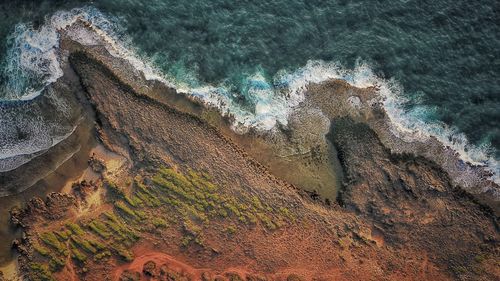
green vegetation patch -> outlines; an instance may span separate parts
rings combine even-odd
[[[49,256],[50,252],[48,249],[42,246],[38,245],[34,245],[34,248],[36,252],[43,256]]]
[[[97,249],[91,245],[91,244],[89,241],[77,236],[72,236],[71,239],[75,246],[76,246],[86,251],[87,252],[94,254],[97,253]]]
[[[128,207],[125,203],[121,201],[118,201],[114,204],[117,209],[127,215],[136,220],[138,219],[138,217],[134,211]]]
[[[63,254],[67,252],[67,249],[65,244],[61,243],[57,237],[54,233],[55,232],[45,232],[40,235],[40,239],[47,245],[53,248],[59,252],[57,253]]]
[[[100,262],[113,256],[128,263],[135,258],[129,249],[147,232],[153,235],[161,234],[161,229],[167,228],[169,224],[179,221],[183,235],[179,244],[186,247],[192,244],[203,246],[203,232],[213,222],[217,225],[223,221],[229,221],[229,225],[220,231],[234,236],[240,225],[261,226],[268,230],[273,230],[288,222],[293,222],[295,218],[289,209],[267,206],[259,197],[242,194],[233,194],[213,183],[208,175],[191,171],[184,174],[169,168],[160,168],[152,178],[143,179],[138,176],[134,179],[133,188],[129,193],[113,182],[106,181],[105,185],[108,189],[108,197],[114,208],[101,214],[97,217],[86,221],[67,222],[60,229],[39,234],[39,241],[34,243],[38,263],[33,263],[31,269],[33,280],[52,280],[51,272],[57,271],[65,266],[67,260],[84,270],[88,262]],[[50,253],[55,250],[56,256]]]
[[[48,266],[44,264],[36,263],[30,263],[29,267],[30,269],[30,280],[39,281],[52,281],[54,280]]]
[[[66,227],[73,233],[76,235],[84,235],[85,233],[85,231],[77,224],[69,222],[70,223],[66,223]]]
[[[94,232],[100,236],[105,239],[108,239],[111,235],[111,233],[106,225],[99,220],[92,220],[88,225],[89,228]]]
[[[247,224],[254,225],[259,223],[269,230],[273,230],[277,228],[285,222],[294,220],[292,213],[287,208],[280,208],[278,212],[266,205],[256,196],[251,197],[241,194],[237,196],[227,194],[223,194],[218,186],[212,183],[207,175],[190,171],[185,175],[169,168],[160,168],[157,174],[152,178],[153,186],[148,189],[143,183],[138,183],[142,191],[150,195],[153,194],[167,205],[174,206],[173,211],[179,213],[185,219],[190,219],[202,223],[207,223],[211,220],[216,219],[234,218],[242,223]]]
[[[156,217],[152,219],[152,224],[157,228],[164,228],[168,226],[168,225],[167,221],[161,218],[157,217]]]
[[[84,263],[87,259],[87,255],[86,255],[79,250],[75,247],[73,247],[75,246],[71,247],[71,257],[75,260],[80,263]]]
[[[51,257],[51,258],[48,265],[51,272],[56,272],[61,270],[65,266],[65,262],[62,258],[56,257]]]

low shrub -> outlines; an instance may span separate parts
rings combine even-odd
[[[87,260],[87,256],[76,248],[74,247],[72,247],[71,250],[71,257],[78,262],[82,264]]]
[[[55,232],[45,232],[40,235],[40,239],[47,245],[57,250],[60,254],[64,254],[67,250],[66,246],[58,240],[57,236],[53,233]]]
[[[69,222],[70,223],[66,223],[66,227],[72,231],[75,235],[84,235],[85,233],[85,231],[77,224]]]
[[[53,281],[54,279],[47,265],[42,264],[38,263],[30,263],[30,267],[31,271],[30,278],[31,280],[42,281]]]

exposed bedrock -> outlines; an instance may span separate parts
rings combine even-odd
[[[445,146],[433,137],[423,138],[412,137],[411,133],[399,130],[389,117],[381,103],[383,99],[377,93],[377,88],[354,88],[344,81],[334,80],[319,84],[310,84],[306,93],[306,100],[301,106],[320,110],[322,114],[331,120],[346,117],[356,122],[364,123],[376,136],[383,147],[394,154],[405,154],[412,158],[422,157],[436,164],[435,168],[440,170],[443,175],[448,177],[448,183],[471,194],[483,204],[487,205],[498,215],[500,213],[499,186],[488,178],[489,172],[478,166],[473,166],[462,161],[453,150]]]
[[[473,198],[460,189],[453,187],[447,174],[434,163],[423,158],[402,154],[392,154],[380,141],[375,133],[367,125],[345,117],[333,120],[328,137],[339,150],[339,155],[346,177],[346,184],[339,197],[339,201],[344,207],[373,222],[373,227],[383,234],[385,243],[398,247],[409,247],[415,249],[424,249],[442,264],[446,264],[449,268],[458,270],[464,264],[473,264],[477,258],[485,253],[499,255],[498,232],[498,219],[489,208],[476,203]]]
[[[177,165],[184,169],[194,169],[200,171],[204,171],[213,176],[216,181],[222,184],[230,184],[236,182],[250,189],[254,186],[265,185],[279,186],[287,184],[271,175],[262,164],[250,158],[246,152],[215,128],[199,118],[191,114],[182,112],[162,104],[145,95],[138,93],[118,79],[113,73],[99,62],[83,53],[75,53],[70,59],[72,65],[80,76],[82,84],[87,91],[89,100],[96,110],[99,137],[105,146],[131,160],[136,169],[162,165]],[[279,189],[274,193],[267,196],[279,198]],[[254,176],[259,173],[259,177]]]

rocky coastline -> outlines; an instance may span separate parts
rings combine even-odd
[[[64,192],[51,193],[45,198],[33,198],[23,207],[11,211],[11,222],[24,233],[14,244],[23,278],[29,280],[167,280],[173,276],[182,280],[494,280],[500,277],[499,249],[498,200],[484,200],[484,190],[494,193],[498,186],[487,180],[481,181],[481,168],[466,168],[468,182],[457,176],[446,149],[435,143],[408,144],[398,139],[388,124],[386,115],[376,102],[376,89],[357,89],[342,81],[329,81],[319,85],[310,85],[304,102],[291,118],[290,126],[266,134],[255,132],[240,136],[229,129],[229,121],[192,100],[178,96],[173,89],[137,75],[126,62],[113,57],[101,46],[83,46],[65,37],[61,47],[67,54],[66,73],[54,87],[78,82],[78,107],[89,117],[92,135],[105,151],[117,155],[112,161],[101,155],[81,155],[88,165],[78,168],[82,174],[88,169],[93,171],[82,176]],[[184,192],[175,189],[163,190],[160,183],[167,185],[185,183]],[[208,200],[207,205],[193,210],[188,205],[204,204],[200,198]],[[122,240],[112,240],[103,233],[125,236]],[[192,188],[207,188],[206,194],[197,194]],[[338,196],[322,192],[331,189],[338,190]],[[216,208],[216,203],[227,204],[228,210]],[[82,240],[96,241],[89,248]],[[154,197],[164,201],[156,207]],[[98,222],[108,226],[101,230]],[[38,157],[42,162],[49,154]],[[120,247],[129,247],[125,254]],[[186,195],[187,190],[197,198]]]

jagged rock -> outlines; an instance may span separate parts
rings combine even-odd
[[[74,183],[72,187],[72,190],[75,196],[77,196],[80,200],[85,201],[87,197],[98,189],[98,185],[92,181],[88,182],[84,180],[78,183]]]
[[[160,269],[160,273],[158,277],[157,275],[158,280],[163,281],[174,281],[172,280],[179,281],[185,281],[192,280],[183,274],[171,269],[167,266],[166,265],[162,265]],[[213,279],[209,279],[207,280],[211,280]]]
[[[232,272],[230,272],[225,274],[230,281],[243,281],[243,279],[238,273]]]
[[[17,239],[15,239],[12,243],[11,247],[19,253],[21,254],[29,257],[33,251],[30,248],[30,243],[24,243],[21,241]]]
[[[45,201],[38,197],[31,199],[27,204],[25,208],[21,209],[16,207],[10,210],[11,219],[11,223],[15,226],[26,228],[31,224],[39,219],[50,220],[57,220],[63,218],[68,214],[68,210],[76,205],[76,199],[73,195],[58,193],[50,193]]]
[[[94,154],[89,160],[88,163],[90,168],[96,173],[101,174],[106,171],[106,167],[104,163],[104,162],[99,159],[95,158]]]
[[[13,249],[17,249],[21,244],[22,243],[18,240],[16,238],[13,242],[12,240],[12,247]]]
[[[10,220],[12,225],[16,227],[24,227],[22,223],[22,218],[23,210],[16,206],[17,207],[12,208],[9,213],[10,213]]]
[[[147,261],[143,266],[143,272],[145,275],[153,277],[157,275],[156,270],[157,266],[155,262],[153,261]]]
[[[203,272],[201,276],[201,280],[204,281],[210,281],[214,278],[211,278],[210,274],[206,272]]]
[[[53,220],[61,219],[66,215],[68,210],[72,207],[76,206],[76,198],[72,195],[68,194],[56,193],[50,193],[47,198],[46,203],[46,207],[45,211],[43,215],[46,219]]]

